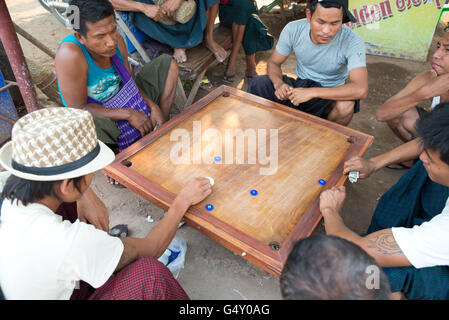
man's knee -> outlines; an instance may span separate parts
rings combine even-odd
[[[403,122],[401,117],[397,117],[390,120],[387,120],[386,123],[391,129],[397,129],[401,127],[402,127],[402,122]]]
[[[126,267],[127,268],[126,272],[131,273],[135,275],[142,280],[147,283],[153,283],[151,284],[159,283],[163,283],[167,279],[171,278],[172,274],[170,271],[165,265],[155,258],[146,256],[147,257],[141,257]]]
[[[412,266],[407,267],[388,267],[383,269],[389,280],[392,292],[402,292],[407,299],[418,300],[447,300],[449,297],[448,283],[449,269],[447,266],[437,266],[417,269]]]
[[[355,101],[336,101],[334,105],[333,110],[338,116],[339,117],[346,117],[353,114],[354,113]]]
[[[260,96],[263,96],[263,93],[267,91],[269,89],[273,87],[273,85],[268,75],[264,75],[262,76],[258,76],[253,78],[248,86],[247,92],[250,93]]]
[[[418,115],[415,116],[404,113],[392,119],[387,121],[386,122],[389,127],[393,129],[404,129],[408,131],[409,132],[415,132],[415,124],[419,117]]]
[[[176,59],[172,59],[171,63],[170,64],[168,75],[169,77],[173,77],[173,78],[177,79],[177,78],[179,74],[179,69],[178,65],[175,60]]]
[[[156,300],[170,300],[181,299],[185,300],[189,298],[183,289],[174,277],[171,271],[162,263],[156,259],[151,257],[142,257],[136,261],[136,269],[141,271],[143,283],[145,283],[145,289],[144,299]]]
[[[151,276],[153,277],[155,276],[164,278],[172,275],[168,268],[162,263],[158,260],[152,257],[149,257],[145,256],[147,257],[142,257],[140,258],[134,262],[135,268],[144,272],[147,276]]]
[[[406,130],[414,135],[416,135],[416,128],[415,130],[416,121],[417,121],[419,117],[408,117],[403,120],[403,126]]]

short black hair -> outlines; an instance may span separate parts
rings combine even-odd
[[[345,11],[342,5],[341,4],[329,1],[323,2],[318,2],[318,0],[308,0],[307,3],[307,9],[311,10],[310,11],[311,16],[312,16],[316,9],[318,4],[319,4],[325,8],[342,8],[343,14],[343,21],[346,15]]]
[[[7,180],[5,185],[1,194],[1,199],[6,199],[21,201],[24,206],[26,206],[31,203],[34,203],[42,199],[46,196],[50,196],[55,198],[59,200],[55,192],[55,187],[59,185],[63,181],[34,181],[28,180],[12,175],[7,179]],[[73,180],[75,188],[81,193],[81,182],[85,176],[74,178],[68,180]]]
[[[440,159],[445,163],[449,165],[449,103],[445,102],[437,105],[432,111],[425,114],[417,121],[415,125],[417,136],[421,139],[424,149],[436,150],[440,150]]]
[[[385,274],[373,258],[357,245],[339,237],[327,235],[317,235],[297,241],[288,257],[280,277],[281,292],[284,299],[291,300],[385,300],[389,299],[391,292],[389,281]],[[379,286],[371,288],[367,283],[374,268],[379,271]]]
[[[107,0],[70,0],[68,5],[78,7],[79,13],[79,28],[76,28],[74,23],[73,25],[73,29],[78,32],[85,37],[88,31],[87,27],[86,22],[95,23],[114,14],[114,9],[111,3]]]

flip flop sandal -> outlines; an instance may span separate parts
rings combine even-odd
[[[255,76],[247,74],[244,76],[247,78],[248,82],[251,82],[252,79],[258,75]]]
[[[394,170],[407,170],[411,168],[411,166],[404,165],[403,163],[395,163],[397,164],[393,164],[386,166],[386,168]],[[394,167],[394,166],[398,166],[399,167]]]
[[[115,182],[117,182],[111,178],[110,179],[107,175],[107,183],[115,187],[120,188],[126,188],[125,186],[119,183],[111,183],[111,180]]]
[[[112,186],[123,189],[123,188],[127,188],[125,186],[119,183],[117,184],[115,184]]]
[[[235,79],[235,74],[231,75],[229,75],[225,73],[223,77],[223,81],[227,82],[228,83],[233,83]]]
[[[260,75],[255,71],[254,73],[252,73],[250,72],[249,74],[247,70],[246,69],[245,75],[246,77],[251,78],[258,76]]]
[[[125,224],[119,224],[110,229],[109,234],[110,236],[119,237],[127,237],[128,233],[128,226]]]

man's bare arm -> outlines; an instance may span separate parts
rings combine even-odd
[[[119,34],[118,35],[118,43],[117,45],[124,60],[123,62],[127,70],[131,75],[133,73],[129,64],[128,56],[128,52],[125,41],[124,41],[123,37]]]
[[[283,76],[281,66],[286,60],[288,57],[281,54],[275,49],[269,59],[267,63],[267,71],[268,75],[274,86],[275,92],[276,97],[280,100],[285,100],[289,99],[289,96],[293,88],[289,85],[283,81]]]
[[[139,254],[137,250],[137,247],[135,243],[135,240],[139,240],[140,239],[125,237],[127,238],[120,238],[123,244],[124,248],[121,257],[117,266],[116,267],[115,272],[119,271],[119,270],[135,261],[139,258]]]
[[[374,258],[380,266],[410,266],[411,264],[402,252],[396,242],[392,233],[391,229],[384,229],[370,234],[364,237],[357,234],[345,226],[344,222],[339,213],[343,205],[345,197],[345,191],[344,187],[339,187],[324,191],[320,197],[320,210],[324,219],[326,234],[337,236],[352,242],[358,245]]]
[[[401,250],[395,240],[391,229],[385,229],[369,234],[364,237],[361,236],[352,231],[344,225],[343,221],[337,212],[332,213],[334,216],[338,214],[339,219],[333,219],[329,217],[329,213],[328,211],[325,221],[326,234],[340,237],[356,244],[366,251],[369,255],[373,257],[380,266],[387,267],[410,266],[411,264]]]
[[[144,12],[145,3],[137,2],[139,1],[125,0],[110,0],[111,4],[113,5],[114,9],[121,11]]]
[[[176,198],[166,214],[148,234],[145,238],[142,239],[129,237],[121,238],[124,246],[124,250],[121,258],[117,266],[116,271],[143,256],[151,256],[155,258],[159,258],[169,245],[176,233],[178,225],[184,215],[190,206],[195,204],[201,201],[205,198],[212,192],[209,180],[205,178],[196,178],[189,181]]]
[[[94,115],[110,118],[112,120],[127,120],[130,116],[128,109],[108,109],[100,105],[91,103],[87,103],[87,87],[88,65],[85,57],[81,50],[76,44],[69,43],[65,43],[60,46],[55,58],[55,66],[59,87],[66,104],[68,107],[84,109],[90,112]]]
[[[351,70],[348,83],[340,86],[332,87],[322,87],[300,88],[296,88],[292,90],[289,99],[294,105],[298,105],[301,103],[306,102],[314,98],[319,98],[337,101],[348,101],[366,98],[368,91],[368,75],[366,67],[362,67]]]
[[[372,233],[362,238],[359,244],[362,248],[366,251],[377,261],[380,266],[385,267],[396,267],[411,266],[410,262],[404,254],[396,242],[391,229],[384,229],[379,231]]]
[[[368,91],[368,73],[366,67],[362,67],[351,70],[349,74],[348,83],[340,86],[328,88],[319,87],[317,88],[309,88],[315,92],[314,97],[331,100],[340,101],[347,101],[352,100],[363,99],[367,97]]]
[[[402,163],[411,160],[417,159],[424,149],[419,139],[415,139],[401,145],[394,149],[378,156],[368,159],[364,159],[358,156],[351,158],[344,163],[343,174],[347,174],[351,171],[359,171],[361,179],[367,178],[375,172],[391,164]]]
[[[78,219],[84,222],[88,222],[95,226],[98,229],[108,232],[109,230],[109,214],[106,207],[102,201],[98,197],[93,190],[89,187],[76,202],[77,204]]]
[[[155,258],[159,258],[165,250],[176,233],[177,227],[187,209],[191,205],[177,198],[164,217],[148,234],[145,238],[135,238],[129,237],[121,238],[124,246],[124,250],[121,258],[117,266],[116,271],[129,264],[141,257],[146,256],[150,256]]]
[[[146,135],[147,133],[151,132],[151,122],[145,113],[129,108],[106,108],[100,105],[92,103],[87,103],[87,87],[88,65],[84,55],[81,50],[76,44],[68,43],[63,43],[58,51],[55,60],[55,65],[59,87],[64,98],[65,102],[68,107],[83,109],[90,112],[93,115],[108,118],[114,121],[121,120],[126,120],[134,127],[139,130],[142,136]]]
[[[395,163],[400,163],[405,162],[411,160],[417,159],[423,151],[423,147],[420,138],[415,139],[401,145],[390,151],[378,156],[372,158],[372,162],[376,163],[377,168],[382,168]]]
[[[284,56],[282,55],[275,49],[267,62],[267,73],[275,88],[276,89],[281,85],[284,83],[282,79],[283,77],[281,66],[286,60],[287,60],[288,56]]]
[[[158,21],[167,14],[167,13],[163,7],[156,5],[148,4],[136,1],[130,0],[112,0],[110,1],[113,6],[115,10],[122,11],[126,11],[139,12],[143,13],[148,17],[154,20],[154,21]]]
[[[428,85],[429,81],[432,77],[432,71],[427,71],[418,75],[407,84],[406,87],[390,98],[376,111],[376,116],[377,120],[382,122],[391,120],[397,117],[406,111],[412,108],[425,101],[428,98],[418,95],[418,90]]]
[[[141,93],[142,97],[150,110],[150,115],[152,127],[157,124],[162,125],[165,119],[163,119],[162,113],[158,105],[150,99],[146,93],[139,87],[138,87],[140,93]],[[128,54],[125,42],[121,35],[118,35],[118,46],[124,60],[124,64],[127,70],[132,74],[132,71],[128,59]]]

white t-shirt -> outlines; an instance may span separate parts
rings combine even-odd
[[[10,200],[4,200],[1,210],[0,223],[0,285],[7,299],[69,299],[78,281],[83,280],[95,288],[102,286],[113,273],[120,259],[124,248],[120,239],[110,236],[105,232],[78,220],[73,224],[68,221],[62,221],[62,217],[54,213],[46,206],[39,204],[30,204],[26,207],[16,201],[12,204]],[[2,191],[5,174],[1,172],[0,188]]]
[[[404,254],[413,266],[417,268],[421,268],[442,265],[449,266],[449,197],[442,212],[429,221],[421,224],[412,228],[406,228],[400,227],[391,229],[396,242]]]

